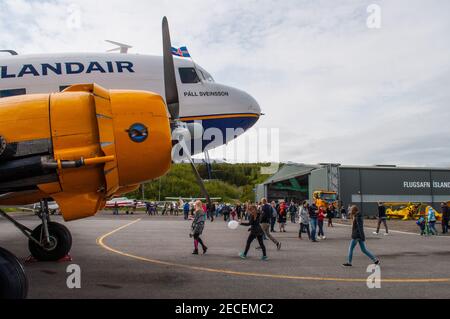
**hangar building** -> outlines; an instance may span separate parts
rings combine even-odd
[[[311,199],[314,191],[319,190],[336,191],[345,208],[350,204],[357,204],[365,215],[376,215],[377,202],[413,202],[430,203],[438,210],[442,201],[450,201],[450,168],[401,167],[395,166],[348,166],[337,164],[320,164],[316,165],[294,164],[289,163],[282,166],[278,172],[256,187],[255,194],[258,201],[262,196],[275,201],[280,199],[301,201],[307,199]]]

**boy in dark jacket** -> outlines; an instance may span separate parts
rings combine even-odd
[[[378,235],[379,233],[382,222],[385,228],[385,235],[388,235],[388,228],[386,220],[387,220],[386,211],[386,207],[381,203],[382,202],[378,203],[378,220],[376,233],[375,231],[374,234]]]
[[[352,265],[353,251],[358,243],[362,252],[372,260],[374,264],[379,265],[380,263],[379,259],[373,255],[370,251],[368,251],[365,245],[365,236],[362,216],[357,206],[352,206],[351,210],[350,215],[353,221],[352,226],[352,240],[349,247],[348,256],[348,262],[342,265],[346,267],[351,267]]]
[[[261,208],[260,225],[266,237],[270,239],[277,247],[278,250],[282,249],[281,248],[281,243],[274,237],[270,234],[270,225],[273,214],[273,210],[271,206],[267,203],[267,199],[263,198],[261,201],[262,204]]]

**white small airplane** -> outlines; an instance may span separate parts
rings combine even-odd
[[[158,56],[116,53],[83,53],[20,55],[11,50],[3,50],[0,60],[0,98],[25,94],[59,92],[71,85],[83,83],[96,83],[108,89],[126,89],[151,91],[166,97],[165,92],[163,68],[163,56]],[[220,129],[221,135],[202,142],[202,149],[193,149],[192,154],[203,152],[206,146],[211,149],[229,142],[253,126],[261,115],[260,107],[254,98],[241,90],[215,82],[209,72],[188,58],[174,57],[176,79],[179,91],[179,118],[182,122],[191,123],[199,120],[203,128],[203,132],[210,128]],[[227,129],[231,129],[237,134],[227,134]]]
[[[126,197],[117,197],[119,198],[114,198],[109,201],[107,201],[105,208],[114,208],[116,205],[116,203],[118,207],[132,207],[136,204],[135,203],[137,204],[136,208],[141,208],[146,207],[145,203],[144,203],[141,201],[130,199]]]

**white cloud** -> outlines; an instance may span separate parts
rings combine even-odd
[[[104,51],[111,47],[102,40],[110,39],[134,45],[134,52],[157,54],[161,52],[160,26],[162,15],[168,15],[171,25],[172,37],[175,44],[187,44],[196,60],[213,74],[217,81],[244,89],[254,95],[267,115],[260,120],[256,127],[280,127],[281,160],[304,162],[342,162],[348,164],[362,164],[385,163],[431,165],[450,165],[449,135],[450,75],[450,43],[447,39],[450,28],[450,3],[446,1],[345,1],[252,0],[248,1],[177,1],[87,1],[40,1],[0,1],[0,26],[3,31],[0,41],[0,47],[15,49],[22,53],[81,51]],[[373,30],[366,27],[367,6],[374,2],[382,7],[382,29]],[[75,3],[81,10],[82,26],[77,30],[67,28],[68,7]]]

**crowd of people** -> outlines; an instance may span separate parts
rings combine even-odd
[[[191,227],[190,237],[194,239],[194,255],[199,255],[198,245],[202,245],[203,253],[207,252],[207,248],[200,237],[203,232],[205,223],[208,219],[212,220],[222,215],[225,221],[239,221],[240,225],[249,227],[249,233],[244,250],[239,255],[242,259],[246,259],[252,243],[256,239],[258,243],[258,248],[262,253],[262,260],[268,259],[266,246],[264,240],[269,240],[276,246],[277,250],[281,250],[282,244],[274,235],[276,222],[279,226],[279,232],[286,232],[286,223],[288,219],[294,224],[300,223],[298,238],[303,239],[301,234],[307,234],[309,240],[315,243],[326,239],[324,225],[326,219],[329,227],[333,227],[333,218],[339,217],[336,208],[332,205],[325,207],[304,201],[299,205],[292,201],[288,203],[284,201],[269,203],[265,197],[258,203],[247,203],[243,205],[238,203],[234,206],[223,204],[213,204],[207,207],[200,201],[196,201],[193,205],[193,221]],[[365,244],[365,239],[363,219],[357,206],[350,206],[348,213],[345,209],[341,209],[340,214],[342,218],[350,217],[352,221],[352,233],[348,251],[347,262],[342,265],[348,267],[352,266],[353,252],[358,244],[361,251],[371,259],[374,264],[379,265],[381,261],[369,251]],[[185,212],[189,214],[190,205],[186,204]]]
[[[198,254],[198,244],[200,243],[205,254],[207,249],[200,237],[204,228],[204,224],[207,219],[213,220],[221,215],[225,221],[239,221],[241,226],[249,226],[249,233],[244,250],[238,255],[245,260],[255,238],[260,246],[256,247],[262,251],[262,260],[268,259],[266,246],[264,240],[270,240],[280,251],[282,244],[274,235],[276,222],[279,224],[278,232],[286,232],[286,226],[287,220],[294,224],[299,223],[298,237],[301,241],[305,233],[310,241],[316,243],[320,240],[326,240],[324,223],[327,219],[327,227],[333,227],[333,218],[351,219],[352,232],[346,262],[342,265],[347,268],[352,266],[354,248],[358,245],[362,252],[376,265],[380,264],[379,258],[369,251],[366,245],[366,239],[364,229],[364,219],[357,206],[350,204],[347,211],[342,204],[339,214],[333,204],[326,207],[303,201],[300,205],[292,201],[269,202],[264,198],[258,203],[238,203],[233,206],[226,204],[213,204],[207,207],[200,201],[195,202],[193,206],[193,219],[191,236],[194,240],[194,254]],[[437,219],[433,209],[429,209],[428,214],[420,218],[417,223],[420,227],[422,235],[428,232],[437,236],[435,225]],[[388,235],[389,231],[387,223],[386,207],[382,203],[378,203],[378,218],[377,227],[373,234],[379,235],[381,226],[384,225],[384,235]],[[442,233],[448,233],[449,211],[447,203],[441,203],[442,221]],[[185,218],[188,218],[190,205],[186,202]]]
[[[236,221],[241,225],[249,227],[249,235],[245,245],[245,249],[239,255],[242,259],[246,258],[252,243],[256,239],[258,243],[258,248],[262,253],[262,260],[268,260],[266,247],[264,241],[269,239],[279,251],[282,246],[281,241],[273,234],[277,232],[285,233],[288,221],[293,224],[298,224],[298,240],[303,240],[305,235],[313,243],[327,239],[324,225],[326,220],[328,228],[334,227],[333,222],[334,218],[351,219],[352,230],[347,259],[343,266],[348,267],[352,266],[353,252],[358,245],[363,253],[372,260],[373,264],[380,264],[379,259],[368,250],[365,243],[364,221],[358,207],[349,205],[347,209],[342,204],[339,210],[332,204],[318,207],[314,202],[305,201],[298,203],[291,201],[268,202],[264,197],[259,203],[248,202],[243,204],[239,202],[234,204],[218,203],[205,204],[198,200],[194,202],[165,202],[162,208],[161,215],[171,215],[178,216],[181,209],[185,220],[192,220],[190,237],[194,239],[194,255],[199,255],[199,244],[204,254],[208,249],[201,237],[207,220],[213,221],[218,218],[223,218],[225,222]],[[436,224],[437,220],[434,209],[430,208],[425,215],[421,216],[417,222],[421,235],[437,235]],[[378,203],[377,228],[373,233],[378,236],[383,225],[385,236],[389,234],[387,221],[386,208],[382,203]],[[450,211],[447,203],[441,203],[442,224],[442,234],[448,233]],[[145,208],[148,215],[159,215],[157,203],[146,202]],[[130,209],[126,212],[132,214],[136,211],[137,203]],[[114,213],[118,214],[118,207],[114,207]]]

